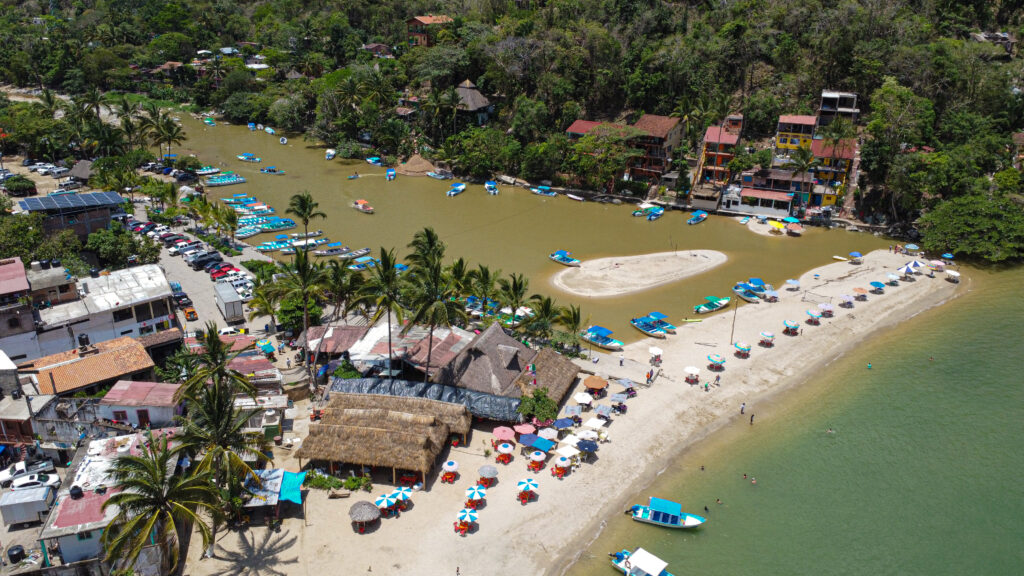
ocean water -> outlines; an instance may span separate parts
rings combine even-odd
[[[573,575],[611,573],[607,552],[641,546],[668,561],[670,573],[707,576],[747,574],[771,575],[950,574],[1016,575],[1024,573],[1024,344],[1021,337],[1024,302],[1020,298],[1024,269],[996,272],[967,271],[973,280],[970,293],[887,331],[835,361],[801,387],[759,405],[747,404],[756,415],[754,426],[739,416],[721,432],[672,463],[651,487],[635,495],[635,503],[654,495],[680,501],[685,510],[701,515],[707,505],[709,522],[698,531],[681,532],[640,524],[623,515],[607,519],[607,527],[569,572]]]

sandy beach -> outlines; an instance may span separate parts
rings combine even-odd
[[[772,417],[771,411],[758,411],[758,402],[808,380],[819,369],[875,333],[940,304],[968,288],[969,278],[959,285],[922,275],[858,302],[850,309],[835,307],[835,318],[823,318],[819,326],[808,325],[806,311],[821,302],[839,303],[838,296],[883,280],[909,257],[878,251],[866,255],[862,266],[836,261],[803,274],[799,291],[781,290],[780,303],[745,305],[737,312],[735,339],[755,345],[748,360],[736,358],[731,341],[732,309],[683,327],[667,340],[644,340],[625,347],[626,364],[621,368],[617,357],[602,355],[597,363],[582,361],[587,369],[607,377],[644,381],[644,373],[650,369],[648,347],[655,344],[663,349],[663,374],[628,403],[630,410],[607,425],[609,441],[601,444],[596,459],[559,482],[547,470],[535,475],[527,472],[521,455],[499,470],[498,485],[488,491],[487,504],[479,513],[479,530],[463,538],[453,533],[452,524],[480,465],[494,461],[482,453],[490,444],[489,426],[474,428],[469,444],[442,454],[460,463],[462,475],[455,485],[440,484],[434,476],[424,492],[413,493],[414,507],[399,518],[383,520],[378,528],[364,535],[354,533],[346,515],[351,504],[390,491],[390,486],[378,485],[373,492],[330,501],[322,491],[310,491],[303,513],[293,506],[278,535],[261,526],[238,532],[220,532],[218,558],[200,561],[198,542],[191,547],[188,572],[194,576],[238,572],[240,563],[255,571],[293,575],[333,573],[447,575],[505,575],[560,574],[600,530],[605,519],[623,511],[632,497],[666,468],[692,465],[677,456],[693,443],[723,426],[748,425],[749,414],[756,413],[759,422]],[[539,484],[539,500],[523,506],[515,499],[517,480],[532,476]],[[727,358],[719,386],[708,368],[708,354],[719,354]],[[275,465],[297,471],[298,463],[286,450],[277,449]],[[684,383],[684,367],[700,367],[700,385]],[[757,347],[761,330],[777,333],[774,348]],[[782,336],[784,319],[801,323],[796,336]],[[739,403],[746,402],[747,416],[739,417]]]
[[[723,253],[712,250],[683,250],[624,257],[612,257],[583,261],[579,267],[568,268],[554,275],[551,280],[552,284],[563,291],[586,297],[610,297],[637,292],[698,274],[711,269],[726,262],[728,257]]]

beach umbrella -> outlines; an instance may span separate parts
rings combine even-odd
[[[533,425],[526,423],[520,423],[512,427],[514,431],[520,434],[532,434],[537,430]]]
[[[915,260],[910,261],[907,265],[912,267],[913,268],[918,268],[923,267],[926,265],[922,262]]]
[[[776,337],[775,336],[774,333],[767,331],[761,331],[760,336],[765,339],[772,340]]]
[[[786,279],[786,284],[794,286],[799,286],[800,282],[798,280],[794,279]]]
[[[503,443],[498,445],[496,449],[498,453],[503,454],[512,454],[516,448],[511,444],[507,443]]]
[[[651,346],[650,348],[649,346],[649,353],[653,356],[659,356],[663,354],[663,350],[659,347],[655,346]]]
[[[517,489],[521,491],[534,491],[538,489],[538,483],[534,479],[528,478],[523,480],[522,480],[517,483]]]
[[[800,223],[799,219],[796,218],[791,216],[786,216],[782,221],[786,223]]]
[[[561,456],[555,460],[555,466],[562,468],[569,466],[571,462],[568,457]]]
[[[582,440],[577,444],[577,448],[582,452],[591,453],[598,451],[598,444],[592,441]]]
[[[599,439],[599,434],[595,430],[591,429],[582,430],[577,433],[577,437],[582,440],[589,440],[594,441]]]
[[[379,519],[381,514],[379,508],[369,501],[359,501],[352,505],[349,512],[350,519],[354,522],[358,522],[362,523],[369,522]]]
[[[473,522],[477,521],[478,515],[477,511],[472,509],[467,508],[461,510],[458,514],[457,519],[462,522]]]
[[[584,427],[594,429],[600,429],[604,428],[605,422],[604,420],[594,417],[596,418],[591,418],[583,424]]]
[[[476,485],[466,489],[465,494],[466,498],[470,500],[480,500],[486,498],[486,488],[481,485]]]
[[[524,434],[520,436],[520,443],[524,446],[528,446],[532,445],[535,441],[539,439],[539,436],[532,434]]]
[[[395,488],[392,494],[398,501],[403,501],[410,500],[412,492],[411,488],[405,486],[402,486]]]
[[[883,289],[885,286],[885,284],[881,282],[875,281],[869,283],[869,285],[877,289]]]
[[[541,438],[552,440],[558,438],[558,431],[553,428],[549,427],[541,430],[536,434]]]
[[[442,466],[442,470],[445,472],[456,472],[459,468],[458,462],[451,460],[445,462]]]
[[[867,294],[868,292],[866,289],[859,287],[853,289],[853,293],[854,292],[858,294]]]
[[[573,434],[570,434],[565,437],[561,439],[559,443],[570,447],[574,447],[579,442],[580,438]]]
[[[950,253],[945,253],[940,256],[943,258],[950,260],[954,259],[954,255]]]
[[[578,404],[589,404],[594,401],[591,395],[584,392],[580,392],[575,394],[573,398]]]
[[[692,366],[687,366],[684,370],[685,373],[691,376],[699,376],[700,372],[700,369],[696,367]]]
[[[855,251],[854,252],[850,252],[849,255],[850,256],[854,258],[861,258],[862,256],[863,255],[859,252]]]
[[[515,431],[511,428],[504,426],[496,427],[493,432],[496,439],[505,441],[509,440],[513,440],[515,437]]]
[[[498,474],[497,468],[491,465],[486,465],[481,467],[478,471],[479,476],[483,478],[496,478]]]
[[[712,364],[721,365],[725,363],[725,358],[718,354],[707,355],[707,358]]]
[[[580,416],[582,412],[581,406],[575,405],[565,406],[564,411],[565,416],[569,417],[576,416]]]
[[[552,425],[555,428],[559,430],[571,428],[574,423],[572,419],[566,418],[559,418],[554,421]]]
[[[833,311],[833,308],[832,304],[828,303],[819,303],[817,307],[823,311]]]
[[[628,396],[624,393],[615,393],[617,394],[612,394],[609,398],[610,401],[615,402],[625,402],[628,400]]]
[[[791,329],[795,329],[799,327],[799,323],[795,321],[788,320],[784,320],[784,323],[783,321],[785,327]]]
[[[777,291],[771,290],[773,291],[766,291],[765,296],[768,297],[772,297],[776,298],[779,297],[779,293]]]
[[[909,264],[897,269],[897,271],[906,276],[914,274],[915,270],[910,264]]]
[[[899,275],[891,273],[887,273],[887,278],[891,281],[898,281],[900,277]]]
[[[742,352],[750,352],[751,350],[751,346],[743,342],[736,342],[734,345],[736,349]]]
[[[389,508],[397,503],[397,498],[395,498],[394,494],[388,494],[386,495],[382,495],[377,497],[375,501],[375,505],[379,508]]]
[[[845,302],[849,303],[854,301],[854,298],[849,295],[843,294],[838,297]]]
[[[596,375],[591,375],[585,379],[583,383],[584,387],[590,390],[599,390],[604,389],[608,387],[608,381],[601,377]]]
[[[821,314],[820,312],[813,310],[808,310],[807,309],[806,314],[812,318],[816,319],[820,319],[822,315]]]
[[[948,270],[945,272],[947,276],[955,278],[959,278],[960,277],[960,273],[956,271],[950,270]]]
[[[908,250],[913,251],[919,250],[919,246],[918,246],[914,244],[909,244],[904,247]]]
[[[777,221],[770,221],[769,224],[772,227],[780,230],[785,228],[785,224],[781,222]]]
[[[931,260],[929,263],[931,267],[937,268],[941,268],[945,266],[945,263],[941,261],[937,260]]]
[[[546,459],[547,455],[543,452],[538,450],[534,450],[529,456],[529,460],[536,462],[542,462]]]

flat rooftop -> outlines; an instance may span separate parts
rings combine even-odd
[[[131,406],[172,407],[177,405],[174,396],[181,385],[174,383],[168,383],[124,380],[118,380],[100,401],[100,405]]]
[[[170,286],[160,266],[150,264],[111,272],[96,278],[84,278],[79,280],[78,287],[84,296],[78,301],[61,304],[39,312],[41,321],[46,325],[59,325],[97,313],[119,309],[171,296]]]

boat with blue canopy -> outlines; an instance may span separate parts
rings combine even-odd
[[[222,199],[221,201],[226,204],[231,205],[244,205],[256,202],[259,200],[255,197],[252,197],[245,194],[236,194],[231,197]]]
[[[740,298],[751,303],[760,303],[760,296],[753,290],[753,286],[746,283],[737,283],[732,289],[733,293]]]
[[[615,568],[627,576],[674,576],[666,570],[667,563],[642,548],[638,548],[632,552],[626,549],[608,555],[612,557],[612,563]]]
[[[248,129],[251,131],[256,131],[256,124],[253,122],[249,122],[247,125]]]
[[[667,322],[668,316],[657,311],[653,311],[646,316],[652,323],[664,332],[668,334],[676,334],[676,326],[673,325]]]
[[[553,197],[557,195],[549,186],[538,186],[530,189],[533,194],[544,196]]]
[[[631,513],[633,520],[670,528],[694,528],[700,526],[706,522],[706,518],[683,512],[680,503],[654,497],[650,497],[648,505],[633,505],[627,512]]]
[[[259,163],[262,159],[258,157],[251,153],[243,153],[236,156],[237,159],[244,162]]]
[[[337,153],[338,152],[334,149],[327,149],[325,152],[325,160],[329,161],[334,159]]]
[[[273,128],[269,127],[264,127],[263,129],[265,133],[272,135],[276,134],[276,132]]]
[[[381,158],[377,157],[368,157],[364,159],[367,163],[376,166],[382,166],[382,163]]]
[[[397,176],[397,171],[393,168],[388,168],[386,171],[385,176],[385,180],[387,181],[391,181],[395,180]]]
[[[352,264],[348,266],[348,269],[358,271],[365,270],[376,265],[377,260],[371,256],[365,256],[356,258]]]
[[[260,169],[260,172],[264,174],[275,175],[283,175],[286,173],[285,170],[279,169],[275,166],[269,166]]]
[[[653,323],[650,318],[644,316],[631,319],[630,323],[634,328],[651,337],[662,339],[666,338],[666,333]]]
[[[316,250],[312,253],[317,256],[334,256],[342,254],[349,251],[349,248],[345,246],[342,242],[332,242],[324,245],[322,249]]]
[[[731,300],[729,297],[721,298],[713,296],[707,296],[705,299],[705,303],[695,306],[694,311],[699,314],[708,313],[719,310],[728,306]]]
[[[466,188],[466,184],[462,183],[455,183],[451,185],[451,188],[445,193],[449,197],[453,197],[458,195],[462,193]]]
[[[499,190],[495,181],[486,181],[484,185],[486,192],[490,195],[499,195]]]
[[[212,166],[207,165],[202,167],[195,171],[196,175],[201,176],[208,176],[216,174],[220,172],[219,168]]]
[[[203,118],[203,123],[207,125],[212,127],[216,125],[214,120],[212,118],[206,117],[207,118]]]
[[[701,210],[697,210],[689,220],[688,218],[687,224],[692,225],[698,224],[704,221],[708,218],[708,213]]]
[[[646,219],[649,221],[654,221],[658,219],[663,216],[665,212],[665,208],[658,206],[654,206],[646,215]]]
[[[611,338],[613,331],[600,326],[592,326],[585,331],[581,337],[583,340],[600,348],[613,351],[618,351],[622,349],[623,345],[621,341]]]
[[[579,267],[581,263],[578,259],[572,257],[570,252],[563,250],[559,250],[549,255],[549,259],[565,266],[574,267]]]

